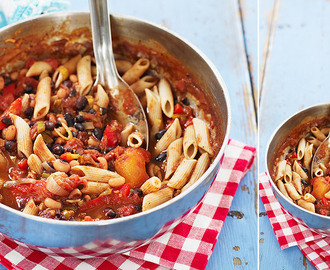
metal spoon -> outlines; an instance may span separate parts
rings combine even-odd
[[[330,132],[328,135],[319,146],[316,151],[313,158],[311,166],[311,179],[312,177],[313,179],[315,170],[318,168],[319,164],[328,164],[328,163],[330,160]]]
[[[145,114],[141,104],[138,98],[125,82],[120,77],[116,68],[112,47],[110,24],[107,0],[90,0],[91,21],[93,41],[94,52],[97,68],[97,77],[94,86],[101,84],[106,91],[110,94],[111,105],[115,108],[116,112],[117,120],[125,125],[130,123],[134,125],[137,131],[138,131],[143,135],[146,149],[148,148],[149,138],[148,127]]]

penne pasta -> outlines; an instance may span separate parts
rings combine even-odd
[[[121,176],[117,173],[108,170],[102,169],[96,167],[86,166],[78,165],[80,166],[74,166],[71,170],[71,172],[85,178],[88,181],[101,182],[105,183],[109,182],[110,179],[118,179],[123,185],[125,181],[124,177]]]
[[[281,193],[291,201],[292,201],[292,200],[288,193],[287,192],[287,191],[282,181],[280,180],[276,182],[276,184]]]
[[[303,197],[304,200],[308,202],[314,203],[316,200],[316,199],[312,194],[308,193],[306,193]]]
[[[312,136],[308,136],[310,137],[306,137],[306,141],[310,143],[310,144],[314,144],[312,145],[317,148],[321,143],[321,141],[320,141],[316,138]]]
[[[161,180],[157,177],[154,176],[154,177],[149,178],[140,188],[143,192],[144,195],[158,191],[161,187]]]
[[[167,184],[167,186],[177,189],[181,189],[188,181],[189,178],[192,171],[195,167],[197,162],[197,160],[192,159],[188,159],[184,158],[181,162],[171,178]]]
[[[316,126],[313,126],[311,129],[312,134],[320,141],[322,142],[326,137]]]
[[[42,118],[48,113],[50,106],[51,86],[51,79],[50,77],[46,77],[40,81],[37,88],[36,98],[36,102],[33,115],[33,118],[37,120]]]
[[[292,183],[299,194],[302,195],[303,191],[302,189],[302,185],[301,178],[299,174],[295,172],[292,172]]]
[[[46,162],[55,160],[55,156],[52,153],[48,148],[44,141],[44,140],[41,134],[39,134],[36,138],[34,142],[33,148],[33,152],[37,155],[42,162]]]
[[[142,134],[139,132],[134,132],[130,134],[129,135],[127,141],[127,145],[131,147],[138,148],[142,146],[143,142],[144,139]]]
[[[99,84],[97,86],[97,91],[95,95],[95,103],[100,107],[107,108],[109,104],[110,101],[108,96],[106,92],[103,87]]]
[[[278,162],[276,172],[275,178],[275,182],[282,179],[284,176],[286,164],[287,163],[286,160],[281,160],[283,161]]]
[[[311,164],[312,157],[313,151],[313,144],[309,144],[305,149],[304,154],[303,164],[305,168],[310,168]]]
[[[131,89],[138,95],[144,93],[145,89],[150,89],[158,82],[158,78],[150,75],[147,75],[141,78],[137,81],[131,85],[130,86]]]
[[[147,166],[147,172],[150,177],[156,176],[157,177],[161,180],[163,180],[163,178],[162,169],[157,165],[153,163],[148,163]]]
[[[27,203],[24,208],[23,213],[34,215],[38,215],[37,214],[39,210],[37,206],[35,204],[33,199],[31,197]]]
[[[32,140],[30,134],[30,128],[28,124],[21,117],[11,114],[10,115],[10,116],[17,130],[16,141],[17,139],[17,149],[18,155],[22,157],[22,156],[29,157],[32,153]]]
[[[39,81],[40,81],[46,77],[49,77],[49,74],[47,70],[44,70],[44,72],[43,70],[39,76]]]
[[[131,62],[130,62],[126,60],[117,60],[116,58],[115,63],[118,73],[123,74],[131,68],[132,66]]]
[[[167,79],[166,78],[162,78],[159,82],[158,87],[161,106],[163,112],[167,117],[172,118],[174,110],[174,101],[172,92],[171,87]]]
[[[181,158],[182,154],[182,152],[183,138],[179,138],[170,144],[167,150],[167,162],[165,174],[165,179],[169,179],[169,177],[173,174],[177,167],[177,165]]]
[[[121,133],[121,145],[127,146],[128,138],[128,137],[134,130],[134,125],[130,124],[128,124]]]
[[[150,62],[148,59],[144,58],[141,58],[135,62],[131,67],[130,69],[129,69],[123,74],[122,79],[129,85],[130,85],[137,81],[148,68],[149,68]]]
[[[306,200],[301,199],[297,201],[298,205],[307,210],[315,213],[315,205],[313,203],[305,201]]]
[[[81,58],[81,57],[80,53],[62,65],[57,68],[53,75],[53,78],[52,78],[55,83],[55,88],[58,88],[62,82],[68,78],[70,74],[74,73],[75,72],[77,68],[77,64]]]
[[[88,181],[87,186],[82,189],[81,190],[82,193],[87,194],[99,194],[107,189],[110,186],[106,183],[97,182],[89,181]]]
[[[211,146],[210,139],[210,134],[209,129],[205,121],[197,118],[194,118],[193,121],[193,125],[194,127],[197,144],[201,153],[207,152],[210,156],[213,156],[214,154],[213,150]]]
[[[27,162],[30,169],[32,171],[36,172],[38,174],[42,174],[43,170],[42,162],[36,154],[31,154],[28,158]]]
[[[300,160],[304,157],[305,149],[306,145],[306,141],[305,138],[304,138],[300,139],[300,140],[298,144],[297,151],[297,159]]]
[[[168,148],[169,145],[175,140],[181,137],[182,133],[182,131],[180,123],[178,119],[176,118],[174,121],[162,137],[156,144],[155,147],[155,151],[156,155],[157,155]]]
[[[291,182],[284,184],[285,187],[289,196],[294,200],[297,200],[301,198],[301,196],[297,191],[294,186]]]
[[[151,134],[153,135],[162,130],[164,125],[163,122],[162,108],[161,107],[160,98],[157,92],[155,90],[154,92],[148,89],[145,89],[146,96],[147,102],[148,114],[148,119],[151,126]]]
[[[142,209],[142,211],[145,211],[153,208],[173,198],[173,194],[174,190],[172,188],[168,187],[167,187],[156,192],[148,194],[143,198]]]
[[[284,182],[288,183],[292,181],[292,169],[290,165],[288,164],[287,163],[285,167],[284,178]]]
[[[299,174],[302,179],[307,180],[308,178],[308,176],[306,172],[302,169],[296,160],[295,160],[292,168],[293,170],[294,171]]]
[[[78,63],[77,64],[77,71],[78,81],[81,87],[79,90],[80,97],[81,96],[86,96],[89,92],[92,86],[93,82],[91,72],[91,57],[88,55],[80,59]]]
[[[197,161],[195,168],[190,178],[188,183],[181,189],[181,192],[183,192],[186,190],[198,180],[203,174],[209,166],[210,162],[210,159],[208,154],[207,153],[203,153],[199,158]]]
[[[52,67],[49,63],[42,61],[38,61],[34,62],[27,72],[26,75],[26,77],[39,76],[42,72],[46,70],[46,71],[50,73],[52,71]]]
[[[198,147],[197,146],[197,142],[196,140],[194,127],[193,125],[189,125],[185,130],[183,138],[183,148],[184,156],[189,159],[193,159],[196,156]]]

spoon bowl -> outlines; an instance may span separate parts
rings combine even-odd
[[[130,124],[134,126],[136,130],[140,132],[144,138],[144,146],[148,150],[149,138],[148,125],[146,119],[145,113],[141,104],[138,98],[132,90],[119,75],[116,68],[112,45],[110,24],[107,0],[90,0],[90,12],[93,41],[94,54],[97,68],[97,77],[93,87],[97,87],[101,86],[110,96],[110,103],[115,112],[117,120],[125,126]]]
[[[318,173],[324,170],[320,169],[319,169],[320,164],[323,164],[325,167],[325,164],[328,164],[330,160],[330,132],[328,135],[322,142],[317,149],[314,155],[311,165],[311,178],[313,178],[315,176],[322,176],[323,174],[318,175],[320,174]]]

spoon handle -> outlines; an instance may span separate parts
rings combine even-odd
[[[93,36],[93,41],[94,53],[96,60],[97,64],[97,81],[102,85],[107,86],[111,89],[115,88],[119,84],[118,80],[118,76],[113,55],[110,24],[107,2],[107,0],[91,0],[89,1],[91,13],[91,24]]]

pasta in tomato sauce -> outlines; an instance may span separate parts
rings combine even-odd
[[[143,136],[135,130],[134,125],[125,126],[115,119],[110,95],[100,86],[93,89],[92,85],[96,78],[96,68],[92,53],[77,54],[64,57],[28,58],[21,69],[0,74],[0,131],[2,135],[0,142],[0,202],[23,212],[40,217],[65,220],[91,221],[116,218],[130,215],[150,209],[169,200],[190,187],[206,170],[215,154],[220,149],[220,144],[216,139],[217,133],[207,101],[189,76],[175,78],[165,71],[162,59],[158,64],[149,52],[139,47],[130,46],[124,43],[118,47],[116,64],[121,76],[130,84],[144,105],[148,119],[151,141],[148,151],[143,148]],[[141,50],[142,57],[131,57],[134,50]],[[176,147],[172,147],[178,140],[182,142]]]

